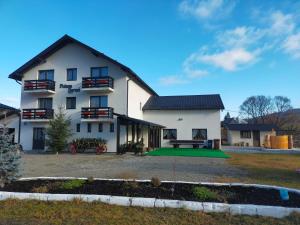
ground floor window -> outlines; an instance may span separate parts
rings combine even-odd
[[[177,130],[175,129],[163,129],[163,139],[177,139]]]
[[[80,132],[80,124],[76,124],[76,132]]]
[[[251,131],[240,131],[240,137],[243,138],[251,138]]]
[[[91,124],[89,122],[87,125],[87,132],[90,133],[91,131]]]
[[[195,140],[207,140],[207,129],[192,129],[192,139]]]
[[[114,123],[111,123],[110,126],[110,132],[114,132]]]

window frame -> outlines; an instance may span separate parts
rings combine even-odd
[[[98,126],[98,132],[101,133],[103,132],[103,123],[99,123]]]
[[[113,133],[114,131],[114,123],[110,123],[110,132]]]
[[[66,108],[67,110],[72,109],[76,109],[77,102],[76,101],[77,101],[76,98],[77,97],[66,97]],[[75,101],[74,102],[71,101],[71,105],[70,106],[72,107],[68,107],[68,100],[73,100],[75,99]],[[74,105],[72,105],[72,103],[74,103]]]
[[[38,98],[38,108],[41,109],[53,109],[53,98],[51,97],[41,97],[43,98]],[[42,102],[40,101],[45,101],[44,104],[45,106],[46,104],[46,107],[41,107],[42,103],[41,105]],[[51,104],[50,104],[45,102],[47,101],[51,101]],[[49,106],[51,105],[51,107],[48,107],[47,105],[49,104]]]
[[[252,137],[252,131],[246,130],[240,130],[240,138],[243,139],[251,139]],[[248,135],[245,135],[246,134]]]
[[[108,66],[103,66],[99,67],[91,67],[90,70],[90,77],[97,78],[103,77],[107,77],[109,73],[108,68]],[[95,69],[99,69],[99,76],[95,76],[91,75],[94,74],[91,72]],[[107,68],[107,73],[108,74],[104,75],[101,73],[102,71],[100,70],[104,68]]]
[[[198,140],[203,141],[208,139],[207,136],[207,128],[193,128],[192,131],[192,140]],[[193,132],[197,130],[204,130],[205,132],[205,138],[203,139],[195,139],[193,136]]]
[[[67,68],[67,75],[66,80],[69,81],[77,81],[77,68]],[[72,79],[69,79],[69,71],[75,71],[75,80],[74,77],[74,72],[72,72]]]
[[[81,125],[82,124],[78,123],[76,125],[76,132],[79,133],[80,133]]]
[[[106,95],[102,95],[98,96],[90,96],[90,107],[93,108],[107,108],[108,106],[108,96]],[[92,101],[92,98],[99,98],[98,103],[99,106],[93,106],[91,105]],[[105,98],[106,98],[106,102],[105,106],[102,105],[102,101],[104,101],[100,99]]]
[[[173,128],[166,128],[168,129],[163,129],[163,140],[177,140],[177,129]],[[165,137],[165,131],[172,131],[170,130],[175,130],[175,135],[176,137],[175,138],[171,138]]]
[[[54,69],[49,69],[45,70],[38,70],[38,80],[50,80],[54,81]],[[40,79],[41,74],[42,72],[46,72],[46,77],[45,78],[47,79]],[[51,72],[49,71],[53,72],[53,75],[52,79],[49,79],[48,76],[48,72]]]

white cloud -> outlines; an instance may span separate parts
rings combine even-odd
[[[295,27],[295,23],[294,18],[291,14],[284,14],[280,11],[276,11],[272,13],[271,12],[270,19],[271,26],[269,30],[271,35],[275,35],[288,34],[294,31]]]
[[[13,107],[18,108],[20,107],[20,99],[16,97],[8,97],[2,96],[4,97],[0,97],[0,103]]]
[[[161,85],[168,86],[179,84],[184,84],[188,83],[188,80],[183,77],[182,77],[178,75],[173,75],[169,76],[161,77],[159,80],[159,82]]]
[[[299,33],[292,35],[291,35],[284,41],[283,46],[284,51],[292,56],[292,57],[296,58],[300,58],[300,31]]]
[[[194,17],[200,20],[210,19],[212,18],[214,19],[223,17],[229,14],[233,9],[235,5],[235,1],[215,0],[183,0],[179,5],[179,11],[185,15],[193,16]]]
[[[197,54],[192,54],[184,61],[183,66],[183,72],[187,77],[192,79],[195,78],[200,78],[209,74],[208,71],[205,70],[201,68],[199,68],[199,64],[196,59],[197,58]]]
[[[223,32],[219,32],[217,35],[216,39],[220,46],[234,48],[246,47],[256,43],[261,39],[263,38],[265,34],[265,30],[253,27],[241,26],[230,30],[226,30]]]
[[[257,60],[257,58],[259,51],[250,52],[243,48],[236,48],[238,49],[227,50],[219,53],[211,54],[200,54],[195,57],[195,59],[199,62],[210,64],[216,67],[222,68],[223,69],[227,71],[235,71],[239,69],[243,66],[253,63]]]

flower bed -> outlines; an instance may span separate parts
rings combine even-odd
[[[189,201],[200,202],[211,202],[233,204],[247,204],[290,207],[300,208],[300,191],[288,189],[289,200],[281,200],[279,189],[269,186],[264,187],[239,185],[217,185],[200,183],[182,182],[174,182],[142,181],[106,180],[98,179],[81,179],[77,180],[59,179],[49,179],[18,180],[0,189],[3,192],[39,193],[62,194],[74,194],[97,195],[120,196],[146,198],[165,199]]]

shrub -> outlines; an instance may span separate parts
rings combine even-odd
[[[139,183],[135,181],[127,181],[123,183],[123,188],[126,189],[135,189],[139,188]]]
[[[9,135],[6,128],[4,127],[0,135],[0,186],[2,187],[20,177],[19,172],[20,156],[19,145],[15,144],[12,143],[12,139],[11,135]]]
[[[159,178],[157,177],[152,177],[151,180],[151,184],[155,187],[159,187],[161,184],[161,182]]]
[[[69,190],[81,187],[85,184],[86,180],[81,180],[78,179],[74,180],[66,181],[62,183],[60,188],[62,189]]]
[[[59,113],[55,114],[54,118],[49,121],[49,126],[46,130],[47,137],[46,142],[46,144],[52,152],[60,152],[64,150],[67,146],[67,142],[68,138],[72,135],[70,127],[71,121],[71,120],[66,118],[65,113],[63,113],[62,107],[59,107]]]
[[[78,152],[83,152],[88,149],[94,149],[98,147],[106,148],[107,141],[105,139],[99,138],[79,138],[72,141],[71,144],[74,144],[76,147]]]
[[[212,191],[205,187],[194,187],[193,190],[193,195],[200,201],[215,201],[219,199],[220,197],[217,192]]]

